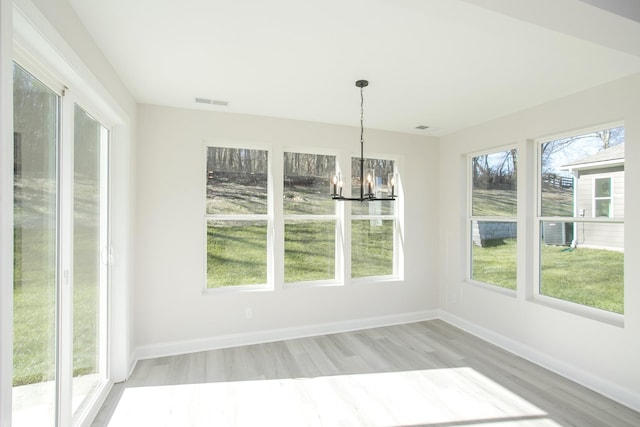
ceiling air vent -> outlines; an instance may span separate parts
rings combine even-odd
[[[197,103],[222,106],[228,106],[228,102],[226,101],[216,100],[205,98],[196,97],[195,100],[196,104]]]

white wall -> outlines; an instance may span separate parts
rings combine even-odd
[[[359,128],[216,112],[177,109],[143,105],[138,110],[136,274],[136,334],[140,357],[197,350],[214,346],[280,338],[290,334],[321,333],[332,327],[343,328],[366,326],[371,323],[425,317],[427,310],[437,308],[436,263],[436,233],[437,211],[433,206],[437,189],[437,147],[435,139],[371,130],[365,131],[365,153],[386,153],[401,156],[401,171],[405,194],[405,278],[403,282],[359,284],[343,286],[277,289],[264,292],[238,292],[203,294],[205,251],[203,238],[204,198],[204,140],[236,143],[265,144],[275,149],[307,147],[359,150]],[[253,319],[245,319],[245,307],[253,308]]]
[[[640,198],[636,196],[640,178],[640,75],[635,75],[606,85],[441,138],[439,170],[441,183],[447,177],[450,183],[439,192],[440,221],[438,243],[442,247],[439,272],[440,304],[445,311],[443,317],[448,320],[617,399],[640,410],[640,338],[640,287],[637,282],[640,275],[640,241],[634,237],[640,236]],[[533,154],[526,140],[624,120],[626,131],[625,179],[627,183],[625,229],[625,311],[623,328],[527,300],[527,286],[531,286],[531,267],[520,268],[517,298],[465,282],[465,229],[466,195],[464,158],[467,153],[515,143],[519,149],[519,160],[521,169]],[[519,229],[519,261],[521,267],[527,256],[533,256],[531,240],[533,186],[519,179],[519,218],[522,223]]]

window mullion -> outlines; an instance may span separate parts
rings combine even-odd
[[[283,200],[283,152],[271,150],[269,158],[268,179],[268,198],[269,228],[267,244],[268,251],[267,262],[267,283],[271,289],[280,289],[284,280],[284,233],[283,206],[279,201]]]

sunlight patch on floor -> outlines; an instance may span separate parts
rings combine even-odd
[[[25,427],[54,425],[55,417],[55,381],[37,383],[13,387],[12,392],[12,425],[16,427],[26,426]],[[72,401],[72,413],[76,412],[87,396],[94,392],[100,379],[97,374],[88,374],[79,376],[73,378],[72,387],[73,398]]]
[[[470,368],[443,369],[306,378],[229,382],[126,388],[108,425],[113,427],[146,425],[179,426],[196,426],[205,425],[238,426],[274,425],[283,426],[329,426],[333,425],[360,426],[411,426],[444,423],[448,425],[509,426],[519,425],[558,426],[545,412],[507,389]]]

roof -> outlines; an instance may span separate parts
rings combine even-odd
[[[618,164],[624,164],[625,152],[625,147],[624,143],[620,143],[609,148],[598,152],[598,153],[581,158],[571,163],[563,165],[562,168],[572,170],[596,168],[601,167]]]

